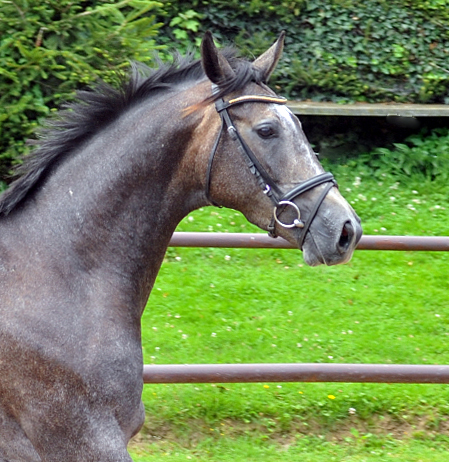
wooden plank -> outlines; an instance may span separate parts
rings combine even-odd
[[[337,116],[372,116],[381,117],[390,116],[413,117],[449,117],[449,105],[437,104],[409,104],[387,103],[364,103],[342,104],[327,102],[317,102],[293,101],[286,103],[292,112],[298,115]]]

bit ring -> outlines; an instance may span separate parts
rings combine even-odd
[[[297,205],[290,201],[280,201],[274,208],[273,215],[276,222],[277,223],[281,226],[285,228],[292,228],[296,227],[300,228],[304,228],[304,222],[301,221],[300,216],[300,211]],[[278,207],[283,205],[293,207],[297,214],[297,218],[295,218],[291,224],[283,223],[278,217],[277,211]]]

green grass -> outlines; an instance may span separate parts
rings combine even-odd
[[[217,249],[172,248],[168,251],[143,318],[143,344],[145,364],[295,362],[449,364],[448,254],[443,252],[389,252],[357,251],[349,264],[343,266],[310,268],[303,263],[300,252],[295,250]],[[276,461],[394,461],[446,461],[449,439],[445,436],[449,423],[449,388],[445,385],[413,385],[321,383],[244,384],[145,385],[143,397],[147,413],[147,423],[131,451],[136,461],[168,460],[247,461],[266,459]],[[342,191],[362,218],[365,234],[449,235],[447,186],[442,182],[429,182],[420,178],[375,177],[365,168],[340,167],[334,170]],[[182,231],[258,232],[233,210],[203,208],[184,220],[178,228]]]
[[[286,462],[326,462],[330,461],[347,462],[375,462],[396,461],[419,462],[443,462],[447,460],[447,448],[443,449],[435,442],[430,446],[419,440],[409,440],[406,445],[402,440],[395,439],[389,436],[380,438],[370,434],[354,437],[351,433],[352,437],[347,437],[344,442],[326,441],[323,437],[297,436],[274,444],[270,441],[265,441],[256,440],[250,436],[243,436],[233,439],[224,437],[201,443],[193,449],[187,449],[171,443],[151,446],[147,449],[139,450],[134,454],[134,461],[139,462],[163,461],[177,462],[189,460],[223,462],[231,460],[237,461],[256,462],[263,460]]]

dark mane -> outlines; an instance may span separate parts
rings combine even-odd
[[[132,64],[129,79],[123,81],[118,89],[103,82],[90,89],[77,92],[74,102],[67,104],[51,119],[46,123],[44,128],[38,132],[38,139],[32,142],[35,146],[33,152],[24,158],[24,162],[16,171],[16,179],[0,197],[0,215],[7,215],[29,195],[41,182],[56,164],[60,162],[82,143],[122,115],[127,110],[139,102],[159,92],[168,91],[183,83],[199,81],[205,77],[200,61],[192,59],[191,55],[183,58],[175,55],[171,64],[160,64],[156,70],[139,63]],[[242,88],[251,81],[261,83],[259,72],[247,61],[236,58],[233,50],[229,49],[223,52],[235,70],[235,78],[220,85],[220,91],[206,100],[210,102]]]

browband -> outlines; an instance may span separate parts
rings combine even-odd
[[[282,97],[262,95],[247,95],[228,100],[228,101],[221,100],[217,100],[215,104],[217,112],[220,112],[233,106],[249,102],[259,102],[266,103],[283,104],[287,104],[287,99]]]

